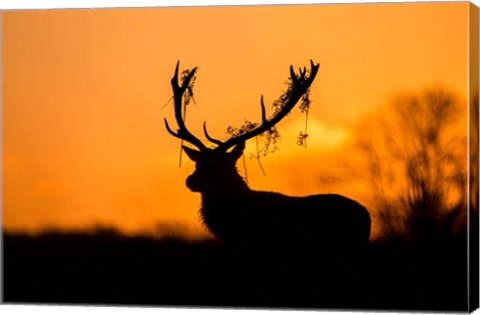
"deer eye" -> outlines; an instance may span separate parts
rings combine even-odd
[[[208,163],[210,164],[197,166],[196,170],[203,173],[206,173],[223,169],[225,169],[225,165],[224,165],[221,163]]]
[[[206,173],[214,168],[212,165],[197,165],[196,170],[197,172]]]

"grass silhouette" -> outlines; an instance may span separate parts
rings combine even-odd
[[[36,235],[17,233],[4,233],[4,301],[12,303],[83,304],[122,305],[166,305],[287,308],[430,310],[466,311],[467,305],[467,285],[466,242],[462,239],[424,243],[392,243],[372,242],[367,247],[345,252],[316,249],[307,257],[287,253],[271,256],[247,251],[231,252],[215,239],[192,240],[176,236],[154,237],[146,235],[128,236],[113,229],[103,228],[98,230],[70,232],[49,231]]]

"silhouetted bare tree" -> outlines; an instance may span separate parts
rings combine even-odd
[[[418,94],[406,94],[397,96],[389,107],[369,123],[366,128],[364,123],[359,129],[358,146],[366,156],[369,178],[375,197],[375,207],[385,237],[389,239],[396,238],[408,240],[423,240],[443,238],[465,229],[467,200],[467,159],[466,114],[462,115],[461,104],[454,94],[443,88],[426,89]]]

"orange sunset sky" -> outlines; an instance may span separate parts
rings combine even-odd
[[[172,95],[170,83],[176,62],[180,60],[182,69],[199,66],[195,88],[195,103],[188,108],[188,125],[200,138],[202,122],[207,120],[210,133],[218,138],[224,137],[227,126],[240,126],[245,119],[260,120],[260,95],[264,94],[266,105],[271,104],[283,91],[290,67],[308,66],[310,58],[322,65],[312,86],[307,149],[296,146],[296,137],[304,125],[305,117],[296,109],[278,125],[282,138],[279,151],[262,159],[265,177],[254,159],[246,158],[249,185],[254,189],[271,190],[293,195],[334,192],[344,194],[367,205],[372,197],[369,190],[354,181],[347,185],[318,181],[319,175],[342,169],[342,158],[354,154],[346,149],[353,136],[351,126],[386,103],[397,93],[415,91],[433,85],[445,86],[466,100],[468,80],[468,19],[470,5],[466,2],[447,3],[359,4],[221,7],[4,11],[1,18],[3,23],[3,223],[6,229],[35,231],[47,228],[82,228],[97,224],[109,225],[131,232],[153,228],[160,222],[186,225],[193,231],[203,232],[197,213],[201,197],[185,188],[185,179],[195,166],[185,159],[179,168],[179,140],[169,135],[164,127],[163,116],[174,124],[172,103],[163,108]],[[247,151],[255,152],[255,140],[247,143]]]

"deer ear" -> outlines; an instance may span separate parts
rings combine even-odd
[[[187,155],[192,161],[197,162],[199,160],[201,152],[187,147],[186,146],[182,146],[182,148]]]
[[[234,159],[235,161],[239,159],[242,155],[245,148],[245,141],[244,141],[242,142],[241,142],[234,147],[230,153],[230,157]]]

